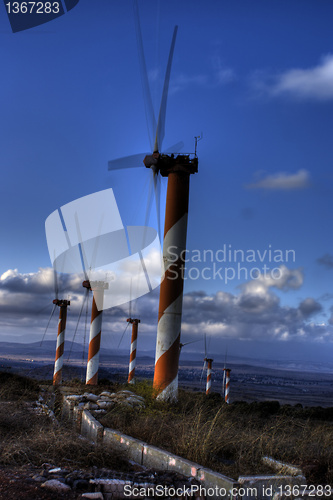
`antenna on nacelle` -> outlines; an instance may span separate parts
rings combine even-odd
[[[195,156],[197,156],[197,143],[203,138],[203,134],[202,131],[200,136],[196,136],[194,137],[195,139]]]

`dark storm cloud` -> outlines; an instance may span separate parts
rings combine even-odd
[[[246,312],[250,313],[254,313],[263,312],[269,309],[275,308],[278,302],[278,298],[271,294],[262,295],[248,294],[240,295],[240,299],[237,305]]]
[[[322,306],[316,301],[312,298],[307,298],[301,302],[299,306],[299,309],[303,315],[306,318],[321,311],[322,311]]]

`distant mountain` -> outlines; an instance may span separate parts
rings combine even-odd
[[[333,363],[321,363],[305,361],[281,360],[272,360],[228,355],[228,360],[227,364],[231,367],[236,366],[245,368],[254,367],[258,373],[261,369],[294,372],[323,373],[333,374]],[[30,343],[0,342],[0,358],[11,357],[28,361],[37,360],[41,362],[54,359],[55,354],[56,340],[45,340],[41,346],[39,342]],[[127,365],[129,356],[129,349],[120,349],[116,350],[101,347],[100,358],[101,362],[110,362]],[[180,366],[190,366],[197,367],[203,360],[203,355],[197,352],[188,352],[182,351],[180,358]],[[67,342],[65,345],[65,356],[66,360],[70,351],[70,361],[75,361],[83,358],[83,344]],[[154,365],[154,351],[144,351],[136,357],[139,362],[144,365]],[[217,354],[213,364],[213,368],[222,370],[224,366],[224,356]],[[88,343],[85,347],[85,357],[88,350]]]

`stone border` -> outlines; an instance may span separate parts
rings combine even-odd
[[[237,481],[198,464],[185,459],[109,428],[105,428],[93,417],[89,411],[76,406],[65,399],[63,407],[63,415],[74,423],[77,430],[85,437],[96,443],[101,443],[125,454],[126,458],[148,468],[173,471],[188,477],[192,477],[198,480],[202,488],[209,491],[209,500],[218,500],[222,498],[249,500],[266,500],[271,499],[281,490],[277,488],[287,485],[306,485],[306,480],[303,475],[291,476],[280,476],[276,475],[240,477]]]

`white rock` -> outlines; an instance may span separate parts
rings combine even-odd
[[[97,401],[98,408],[103,409],[109,408],[109,407],[113,406],[114,403],[113,402],[105,401]]]
[[[100,395],[100,396],[104,396],[109,397],[114,395],[116,393],[112,393],[108,391],[103,391]]]
[[[81,498],[85,498],[93,500],[95,499],[99,499],[103,500],[104,498],[102,493],[100,492],[95,492],[91,493],[85,493],[81,495]]]
[[[41,485],[43,487],[54,491],[63,492],[71,490],[71,488],[67,485],[57,480],[53,479],[45,482]]]
[[[85,393],[84,396],[89,401],[96,402],[99,398],[100,397],[96,395],[91,393]]]
[[[136,398],[138,397],[134,397],[130,396],[132,397],[127,398],[127,401],[131,403],[135,403],[139,405],[144,405],[144,401],[141,401],[143,400]]]
[[[84,405],[84,409],[93,410],[95,410],[99,408],[100,407],[96,404],[89,401],[90,402],[85,403]]]
[[[81,395],[70,395],[66,397],[67,400],[80,401],[82,397]]]
[[[54,468],[49,470],[49,473],[56,473],[61,472],[61,468],[57,467],[59,468]]]
[[[135,393],[135,398],[142,401],[143,402],[145,402],[145,398],[136,394]]]

